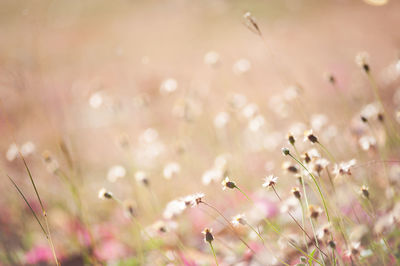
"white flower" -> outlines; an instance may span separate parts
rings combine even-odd
[[[213,182],[217,182],[221,180],[223,176],[224,173],[225,172],[220,169],[213,168],[209,170],[205,171],[202,177],[202,182],[204,185],[208,185]]]
[[[232,181],[228,178],[230,177],[226,177],[222,182],[222,184],[223,188],[221,189],[225,190],[227,188],[233,189],[236,188],[236,184]]]
[[[11,162],[11,161],[15,160],[15,159],[18,155],[18,148],[17,144],[13,143],[9,146],[9,147],[6,153],[6,159]]]
[[[23,156],[27,156],[31,154],[35,151],[35,146],[33,142],[29,141],[27,142],[25,142],[21,147],[21,153]]]
[[[333,171],[333,174],[338,175],[351,175],[351,173],[350,168],[354,166],[356,164],[356,160],[354,159],[351,160],[347,162],[342,162],[338,164],[340,165],[335,164]]]
[[[273,175],[270,175],[264,178],[264,183],[262,185],[263,187],[268,188],[272,187],[277,183],[278,177],[277,177]]]
[[[169,78],[165,80],[161,83],[160,90],[160,92],[163,94],[168,94],[172,93],[177,90],[178,86],[178,84],[176,80],[172,78]]]
[[[166,179],[170,179],[175,176],[178,175],[181,169],[179,164],[176,162],[170,162],[165,166],[163,170],[163,174]]]
[[[211,66],[215,66],[219,63],[220,57],[220,56],[217,52],[213,51],[210,51],[206,53],[204,57],[204,63],[207,65]]]
[[[186,206],[189,206],[194,207],[201,203],[203,198],[206,195],[203,193],[198,193],[190,195],[189,195],[180,199],[181,200],[185,203]]]
[[[359,140],[359,144],[363,150],[367,151],[368,150],[371,148],[376,146],[376,139],[374,137],[370,136],[362,136]]]
[[[244,214],[239,214],[235,216],[234,216],[231,221],[232,225],[236,227],[237,226],[242,225],[246,225],[247,223],[246,219],[245,218]]]
[[[126,169],[123,166],[119,165],[115,165],[110,168],[107,175],[107,179],[111,182],[115,182],[120,178],[121,178],[125,177],[126,173]]]
[[[220,112],[215,116],[214,121],[214,126],[217,128],[224,128],[228,123],[230,119],[230,117],[229,113],[225,112]]]
[[[137,171],[135,174],[135,178],[137,182],[143,184],[147,186],[149,183],[148,177],[146,172],[142,171]]]
[[[174,201],[170,201],[166,206],[163,213],[163,217],[166,219],[170,219],[175,217],[180,214],[186,209],[186,205],[184,201],[180,200],[172,200]]]
[[[96,92],[92,94],[89,99],[89,104],[92,108],[96,109],[100,107],[103,103],[103,97],[101,93],[102,92]]]
[[[101,199],[111,199],[113,195],[110,191],[109,193],[105,188],[103,188],[99,190],[98,194],[98,198]]]
[[[239,59],[239,60],[235,62],[232,68],[233,72],[238,75],[241,74],[243,74],[247,72],[251,69],[251,64],[249,60],[245,59]]]

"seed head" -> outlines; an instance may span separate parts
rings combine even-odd
[[[304,132],[305,140],[307,140],[307,139],[312,143],[317,143],[318,141],[318,139],[314,134],[312,130],[308,130]]]
[[[331,249],[336,249],[336,245],[335,241],[331,240],[329,240],[328,243],[329,247],[333,248]]]
[[[291,190],[292,194],[298,199],[299,199],[301,198],[301,194],[299,188],[297,187],[293,187]]]
[[[361,193],[363,197],[366,197],[364,198],[369,199],[369,190],[368,186],[364,185],[363,185],[360,190]]]
[[[270,175],[264,178],[264,182],[262,186],[266,188],[270,188],[276,185],[276,183],[278,179],[279,178],[273,175]]]
[[[317,219],[322,212],[322,209],[318,206],[313,205],[309,205],[309,216],[314,219]]]
[[[236,184],[232,181],[228,178],[230,177],[226,177],[222,182],[223,190],[225,190],[227,188],[233,189],[236,188]]]
[[[370,71],[370,67],[368,61],[369,61],[369,57],[368,53],[364,52],[361,52],[357,54],[355,60],[357,65],[360,67],[367,73]]]
[[[99,199],[111,199],[113,198],[113,194],[105,189],[106,188],[103,188],[99,190],[98,195]]]
[[[283,146],[282,151],[283,155],[288,156],[286,155],[290,155],[290,150],[288,148],[284,147]]]
[[[296,144],[295,143],[295,139],[292,133],[288,133],[287,138],[288,142],[292,145]]]
[[[211,244],[214,239],[213,234],[212,236],[212,231],[211,227],[209,230],[209,228],[205,228],[202,233],[204,234],[204,241],[209,243]]]

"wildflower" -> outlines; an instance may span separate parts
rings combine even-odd
[[[101,92],[96,92],[92,94],[89,99],[89,105],[94,109],[100,108],[103,103],[103,96]]]
[[[255,19],[251,14],[250,12],[246,12],[243,16],[243,17],[245,20],[245,25],[246,25],[248,29],[257,34],[261,36],[261,32]]]
[[[225,112],[220,112],[215,116],[214,120],[214,124],[215,128],[220,129],[220,128],[224,128],[228,123],[230,119],[230,117],[229,113]]]
[[[279,178],[273,175],[270,175],[264,178],[264,183],[262,185],[263,187],[268,188],[275,186],[276,183],[278,179]]]
[[[23,156],[27,156],[31,154],[35,151],[35,146],[33,142],[29,141],[27,142],[25,142],[21,147],[21,153]]]
[[[119,165],[115,165],[110,168],[107,175],[107,179],[111,182],[115,182],[120,178],[121,178],[125,177],[126,173],[126,169],[123,166]]]
[[[355,60],[356,64],[360,67],[363,68],[366,73],[368,73],[370,71],[369,62],[368,64],[369,58],[369,56],[367,52],[360,52],[356,55]]]
[[[107,191],[105,188],[103,188],[99,190],[98,194],[98,198],[101,199],[112,199],[113,197],[113,196],[112,192]]]
[[[176,80],[172,78],[168,78],[163,81],[160,86],[160,92],[163,94],[168,94],[172,93],[176,91],[178,87],[178,84]]]
[[[179,200],[173,200],[168,203],[165,208],[163,213],[163,217],[166,219],[170,219],[177,216],[183,212],[186,208],[186,203],[181,200],[177,199]]]
[[[294,187],[291,189],[291,193],[295,196],[295,198],[299,199],[301,198],[301,194],[299,189],[298,187]]]
[[[333,248],[331,249],[336,249],[336,242],[333,240],[329,240],[328,243],[329,247]]]
[[[233,189],[236,188],[236,184],[232,181],[228,178],[230,177],[226,177],[222,182],[223,190],[225,190],[227,188]]]
[[[314,219],[317,219],[319,216],[323,211],[321,207],[313,205],[309,205],[308,209],[309,213],[309,216]]]
[[[285,171],[296,174],[299,172],[299,168],[295,165],[291,163],[293,162],[287,161],[285,161],[282,165],[282,167]]]
[[[313,167],[311,168],[319,174],[328,166],[330,162],[326,159],[324,158],[320,158],[318,159],[313,162]]]
[[[360,249],[361,251],[360,247],[361,243],[359,242],[355,242],[351,243],[349,250],[346,253],[347,256],[356,256],[360,254]]]
[[[213,235],[212,234],[212,229],[206,228],[205,228],[202,233],[204,234],[204,241],[210,243],[211,245],[211,243],[214,239]]]
[[[224,173],[225,172],[220,169],[215,169],[215,168],[205,171],[202,177],[202,183],[205,185],[207,185],[211,183],[212,182],[218,181],[222,179]]]
[[[6,159],[11,162],[11,161],[15,160],[15,159],[18,155],[18,148],[17,144],[13,143],[9,146],[9,147],[6,153]]]
[[[374,137],[370,136],[362,136],[359,140],[358,142],[362,149],[366,151],[376,146],[376,139]]]
[[[199,205],[202,201],[205,195],[204,193],[197,193],[195,194],[189,195],[183,198],[182,199],[186,206],[190,206],[193,207]]]
[[[57,160],[53,158],[50,152],[46,150],[42,154],[42,156],[46,165],[47,170],[51,173],[56,173],[59,169],[59,164]]]
[[[135,174],[135,178],[137,182],[143,184],[145,186],[149,186],[149,180],[147,175],[146,172],[142,171],[137,171]]]
[[[360,190],[361,195],[367,199],[369,199],[369,190],[368,186],[364,185],[363,185]]]
[[[209,66],[214,66],[218,65],[218,64],[220,60],[220,56],[217,52],[213,51],[210,51],[206,53],[204,57],[204,63]]]
[[[346,162],[342,162],[338,164],[335,164],[333,171],[333,174],[337,175],[335,176],[342,175],[340,176],[347,175],[351,175],[351,170],[350,172],[351,167],[352,167],[356,164],[356,160],[354,159],[351,160]]]
[[[235,216],[234,216],[231,221],[234,226],[245,225],[247,224],[247,222],[245,218],[244,214],[239,214]]]
[[[331,234],[332,229],[332,225],[330,223],[326,223],[328,224],[323,225],[319,230],[317,233],[317,235],[318,239],[323,240],[327,240],[328,238]]]
[[[175,176],[179,173],[181,169],[179,164],[176,162],[170,162],[165,166],[163,170],[163,174],[166,179],[170,179]]]
[[[288,155],[290,154],[290,150],[288,148],[284,147],[283,149],[282,147],[282,151],[283,155],[287,156]]]
[[[288,142],[292,145],[296,144],[295,143],[295,138],[292,133],[288,133],[287,138]]]
[[[305,141],[308,140],[312,143],[317,143],[318,141],[318,139],[314,134],[312,130],[308,130],[304,132],[304,139]]]
[[[311,158],[307,152],[304,152],[301,156],[301,157],[306,164],[310,163],[311,162]]]
[[[137,213],[137,207],[135,202],[130,200],[127,200],[123,201],[123,206],[124,212],[127,217],[135,217]]]
[[[238,60],[234,63],[234,64],[232,68],[233,72],[238,75],[243,74],[247,72],[251,69],[251,64],[249,60],[243,58]]]

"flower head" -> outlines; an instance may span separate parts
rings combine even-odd
[[[304,132],[304,139],[305,141],[308,140],[312,143],[316,143],[318,142],[318,138],[314,135],[313,131],[311,129]]]
[[[225,190],[227,188],[233,189],[236,188],[236,184],[232,181],[228,178],[230,177],[226,177],[222,182],[223,190]]]
[[[235,227],[241,225],[246,225],[247,223],[246,219],[245,218],[244,214],[239,214],[233,217],[231,222]]]
[[[278,177],[277,177],[273,175],[270,175],[264,178],[264,182],[262,186],[266,188],[269,188],[275,186],[276,182],[277,184]]]
[[[293,187],[291,190],[292,194],[298,199],[299,199],[301,198],[301,194],[299,188],[297,187]]]
[[[113,194],[105,189],[106,188],[103,188],[99,190],[98,195],[99,199],[111,199],[113,198]]]
[[[214,239],[213,235],[212,234],[212,229],[210,228],[205,228],[202,232],[204,235],[204,241],[210,243],[211,245],[211,243]]]
[[[308,209],[309,213],[309,216],[314,219],[317,219],[319,216],[323,211],[321,207],[313,205],[309,205]]]

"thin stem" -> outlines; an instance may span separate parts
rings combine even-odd
[[[318,141],[317,142],[319,145],[328,156],[335,164],[336,162],[336,161],[334,157],[330,152],[323,144]]]
[[[215,211],[226,221],[230,228],[235,234],[244,245],[255,254],[256,252],[243,240],[240,236],[236,234],[236,232],[231,223],[218,209],[207,203],[203,201],[199,202],[202,203],[211,208]]]
[[[212,251],[215,261],[216,265],[218,266],[219,265],[217,259],[216,254],[214,250],[213,246],[211,242],[209,242],[210,247]]]
[[[305,167],[303,163],[302,163],[296,158],[291,154],[289,153],[288,155],[292,158],[306,170],[311,177],[317,188],[319,193],[322,200],[323,205],[325,210],[328,221],[329,222],[330,222],[330,218],[327,206],[325,200],[325,199],[321,191],[320,186],[319,186],[317,181],[313,174]]]

